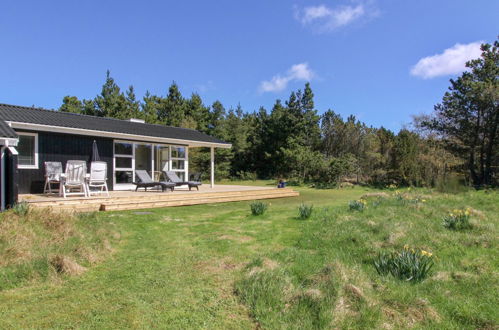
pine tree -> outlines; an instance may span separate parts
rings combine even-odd
[[[143,98],[143,102],[141,103],[141,107],[142,117],[147,122],[145,123],[155,124],[159,122],[158,116],[160,100],[157,96],[151,95],[149,91],[146,91],[146,92]]]
[[[467,169],[472,182],[476,186],[493,184],[493,174],[499,164],[499,41],[495,41],[494,45],[486,44],[481,46],[482,52],[481,57],[466,64],[470,71],[464,73],[455,80],[450,81],[451,85],[445,94],[441,103],[435,106],[434,119],[422,123],[422,125],[439,133],[446,143],[448,150],[459,156],[466,155]]]
[[[59,111],[64,112],[76,113],[80,114],[83,113],[83,105],[81,101],[75,96],[65,96],[63,99],[63,104],[60,106]]]
[[[140,110],[140,101],[137,101],[135,93],[134,88],[131,84],[126,92],[125,103],[126,109],[122,112],[124,112],[124,116],[126,119],[133,118],[143,118],[143,115]]]
[[[95,98],[96,112],[97,116],[117,118],[120,119],[128,119],[126,111],[123,110],[126,109],[126,101],[125,97],[118,86],[110,75],[109,69],[106,73],[106,81],[102,87],[101,94]]]
[[[166,125],[180,127],[184,118],[185,114],[186,106],[184,98],[182,96],[177,84],[174,81],[169,88],[167,97],[161,100],[158,110],[158,120],[162,123]]]

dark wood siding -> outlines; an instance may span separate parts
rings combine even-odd
[[[38,151],[39,155],[38,164],[38,169],[19,169],[19,193],[39,193],[43,192],[44,180],[44,161],[60,161],[65,169],[67,160],[83,160],[87,161],[89,167],[91,157],[93,140],[96,140],[101,160],[107,162],[108,166],[108,186],[111,191],[113,188],[112,180],[113,160],[113,139],[107,138],[88,136],[41,132],[34,132],[38,134]],[[24,131],[17,130],[20,134]]]
[[[9,208],[16,204],[18,200],[18,187],[19,171],[17,168],[18,156],[13,154],[8,150],[6,150],[6,154],[5,175],[6,180],[5,185],[5,207]]]

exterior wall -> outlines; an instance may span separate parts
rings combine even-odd
[[[113,188],[113,182],[112,178],[113,172],[113,139],[109,138],[65,134],[44,132],[34,132],[38,134],[38,169],[19,169],[19,193],[42,193],[45,180],[44,175],[44,161],[57,161],[61,162],[64,168],[68,160],[84,160],[88,162],[87,166],[90,166],[90,162],[92,153],[92,146],[94,139],[97,143],[100,159],[108,163],[108,186],[111,191]],[[33,131],[23,131],[32,133]],[[22,132],[20,129],[15,131]]]

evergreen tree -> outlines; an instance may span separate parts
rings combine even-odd
[[[169,88],[167,97],[165,99],[161,99],[158,110],[158,121],[166,125],[180,127],[185,116],[186,108],[185,100],[182,96],[177,84],[174,81]]]
[[[141,103],[141,107],[142,117],[146,123],[155,124],[159,122],[158,116],[161,101],[157,96],[151,95],[147,90],[143,98],[143,102]]]
[[[140,118],[144,119],[142,114],[140,110],[140,101],[137,101],[135,93],[134,88],[131,84],[126,92],[125,103],[126,107],[124,111],[124,117],[128,119],[131,118]]]
[[[208,124],[210,119],[210,113],[209,108],[204,105],[201,98],[198,93],[193,93],[190,99],[187,100],[186,111],[186,117],[188,117],[190,121],[194,123],[191,128],[197,129],[202,132],[207,132],[208,128]]]
[[[435,114],[432,120],[424,122],[422,125],[439,133],[446,143],[448,149],[456,155],[466,155],[467,169],[472,182],[476,186],[493,184],[493,178],[499,163],[499,139],[498,135],[499,119],[499,41],[495,41],[494,45],[486,44],[481,46],[482,52],[481,57],[466,64],[470,71],[464,73],[455,80],[450,81],[451,85],[445,94],[441,103],[435,106]]]
[[[65,96],[63,99],[63,104],[60,106],[59,111],[65,112],[76,113],[80,114],[83,113],[83,105],[81,101],[75,96]]]
[[[96,97],[95,100],[96,110],[95,115],[103,117],[109,117],[121,119],[127,119],[126,105],[126,101],[125,97],[118,86],[110,75],[109,69],[106,73],[106,81],[102,87],[101,94]]]

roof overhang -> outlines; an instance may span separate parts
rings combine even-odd
[[[66,127],[47,125],[10,121],[6,121],[12,128],[17,129],[51,132],[55,133],[72,134],[91,136],[95,136],[113,138],[117,139],[132,140],[155,143],[175,144],[180,145],[186,145],[190,147],[204,147],[231,148],[232,144],[205,142],[171,138],[166,138],[147,136],[113,132]]]

